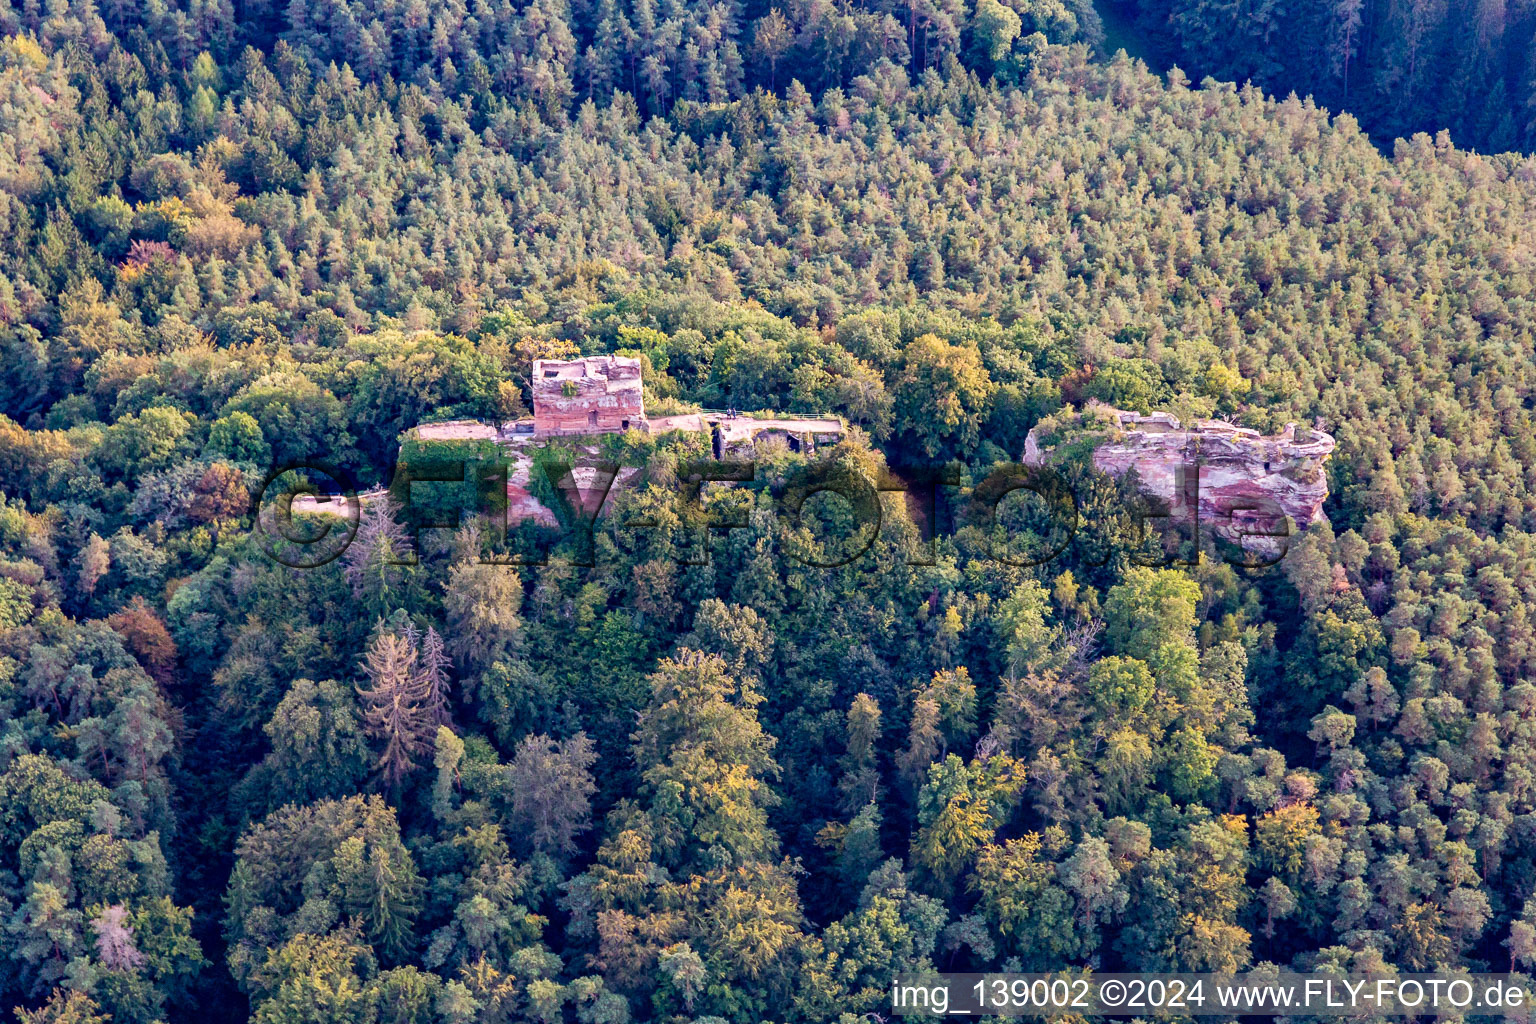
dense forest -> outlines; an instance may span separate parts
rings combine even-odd
[[[1271,0],[1127,0],[1112,9],[1133,23],[1139,47],[1161,60],[1177,62],[1190,74],[1255,84],[1278,95],[1293,92],[1354,113],[1373,136],[1389,146],[1394,137],[1448,127],[1455,143],[1488,151],[1536,150],[1536,5],[1499,0],[1339,0],[1293,5]]]
[[[885,1013],[892,974],[915,969],[1529,968],[1536,963],[1536,158],[1475,153],[1422,133],[1383,153],[1348,114],[1092,53],[1103,32],[1090,6],[1047,0],[792,2],[781,8],[643,0],[297,0],[273,3],[0,0],[0,876],[0,1006],[27,1022],[820,1022]],[[705,496],[736,523],[694,558],[673,484],[686,442],[633,445],[649,482],[615,497],[581,561],[559,535],[546,565],[501,566],[478,524],[411,535],[409,508],[373,501],[343,557],[309,570],[274,562],[253,524],[253,500],[272,468],[322,458],[366,486],[391,484],[402,434],[421,421],[525,415],[531,359],[610,351],[641,356],[648,408],[733,407],[842,416],[851,437],[812,456],[776,450],[751,483]],[[995,465],[1019,458],[1027,431],[1093,401],[1225,418],[1265,431],[1320,419],[1337,438],[1326,513],[1271,570],[1153,565],[1102,539],[1125,519],[1135,486],[1071,466],[1088,529],[1046,565],[1005,561],[962,499]],[[958,481],[930,557],[899,500],[868,556],[831,569],[806,564],[827,538],[773,510],[780,491],[814,471],[862,473],[913,460],[953,463]]]

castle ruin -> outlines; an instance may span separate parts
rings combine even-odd
[[[540,437],[618,432],[646,428],[640,360],[635,357],[598,356],[566,360],[537,360],[533,362],[532,393],[534,409],[534,434]]]

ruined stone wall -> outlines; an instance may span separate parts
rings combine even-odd
[[[538,361],[534,365],[533,390],[535,434],[542,436],[615,432],[627,429],[644,429],[645,422],[639,360],[614,357],[599,357],[566,362]]]

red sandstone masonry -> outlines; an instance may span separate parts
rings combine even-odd
[[[545,436],[602,433],[646,428],[639,359],[613,356],[600,356],[566,361],[534,360],[532,381],[535,435]]]

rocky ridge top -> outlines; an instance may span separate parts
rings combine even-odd
[[[1087,412],[1110,427],[1093,450],[1092,461],[1096,469],[1118,477],[1134,469],[1144,491],[1167,502],[1171,516],[1188,520],[1192,508],[1198,511],[1198,525],[1237,543],[1263,536],[1284,535],[1287,517],[1300,529],[1322,520],[1328,490],[1324,464],[1336,445],[1331,434],[1290,423],[1279,433],[1271,436],[1221,420],[1201,420],[1185,428],[1176,417],[1164,412],[1144,414],[1097,405]],[[1025,464],[1048,465],[1056,449],[1041,446],[1035,429],[1026,438]]]

